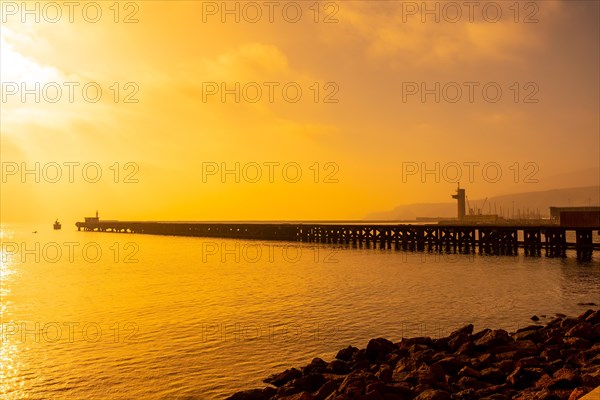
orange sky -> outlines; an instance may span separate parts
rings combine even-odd
[[[20,2],[1,2],[1,157],[2,161],[1,222],[48,221],[57,217],[69,224],[99,209],[102,217],[119,219],[202,220],[287,219],[358,219],[373,211],[390,209],[399,204],[448,201],[457,184],[447,177],[458,163],[462,168],[462,183],[471,198],[598,183],[600,151],[599,100],[599,3],[594,1],[553,1],[521,2],[516,10],[513,2],[477,2],[471,22],[468,7],[454,23],[455,12],[440,2],[440,22],[412,6],[420,3],[393,1],[275,2],[271,23],[265,2],[256,2],[263,15],[255,24],[249,21],[256,11],[240,1],[240,21],[218,9],[223,2],[154,1],[121,2],[117,16],[111,2],[96,2],[103,14],[95,24],[86,20],[95,13],[84,1],[72,13],[58,1],[63,16],[55,23],[56,13],[46,2],[27,2],[35,14],[24,14]],[[403,176],[404,163],[441,169],[439,183],[433,174]],[[208,94],[206,90],[237,84],[248,89],[237,104],[234,95]],[[239,184],[233,174],[203,176],[203,169],[224,165],[231,169],[240,164]],[[408,88],[433,87],[440,82],[440,103],[435,103],[435,95],[407,95]],[[91,82],[103,90],[98,102],[85,100],[82,87]],[[485,85],[502,89],[502,98],[495,103],[485,99],[481,89]],[[502,170],[501,179],[482,175],[483,164]],[[40,102],[30,92],[23,100],[21,88],[35,88],[36,81],[40,86]],[[291,99],[299,86],[303,97],[295,103],[285,100],[284,85]],[[21,175],[23,167],[33,169],[40,163],[39,183],[34,174]],[[303,16],[295,24],[289,21],[300,3]],[[479,163],[469,183],[467,163]],[[57,85],[62,91],[62,99],[52,103]],[[471,103],[466,82],[473,82],[474,97]],[[503,12],[500,21],[491,22],[496,8]],[[452,104],[457,86],[463,89],[462,97]],[[103,176],[96,182],[91,182],[98,166]],[[53,183],[57,164],[63,177]],[[263,176],[253,183],[258,164]],[[127,173],[133,173],[133,182],[124,183]],[[69,165],[73,165],[73,182],[69,182]],[[137,103],[123,102],[129,93]],[[138,22],[122,23],[128,15]],[[73,88],[73,100],[69,99],[69,81]],[[254,102],[259,87],[263,96]],[[303,174],[294,182],[297,169]],[[521,172],[515,177],[515,162]]]

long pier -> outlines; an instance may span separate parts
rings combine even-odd
[[[541,256],[542,252],[549,257],[566,257],[566,249],[575,249],[578,259],[591,260],[594,251],[600,250],[600,243],[594,243],[593,234],[600,235],[600,227],[522,226],[490,225],[439,225],[435,224],[421,225],[378,223],[360,223],[242,222],[156,222],[102,220],[89,218],[84,222],[76,222],[77,230],[107,232],[244,239],[307,242],[351,245],[357,247],[404,250],[409,251],[428,251],[449,252],[469,254],[477,252],[488,255],[517,255],[521,247],[527,256]],[[567,242],[567,232],[574,232],[575,242]]]

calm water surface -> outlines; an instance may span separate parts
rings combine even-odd
[[[578,314],[588,308],[577,303],[594,302],[600,305],[600,262],[597,254],[592,262],[578,263],[571,253],[567,259],[422,254],[380,250],[250,241],[81,232],[66,227],[61,231],[51,231],[48,227],[15,225],[2,228],[0,395],[4,399],[136,399],[222,399],[236,390],[258,387],[266,376],[292,366],[300,367],[317,356],[330,360],[340,348],[352,344],[363,348],[371,337],[386,337],[395,341],[407,336],[424,335],[441,336],[469,322],[481,329],[486,327],[512,330],[530,324],[531,315]]]

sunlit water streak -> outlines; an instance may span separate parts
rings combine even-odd
[[[71,230],[53,231],[47,227],[2,226],[1,303],[2,333],[0,397],[8,399],[88,399],[175,398],[220,399],[236,390],[261,386],[261,381],[270,374],[292,366],[302,366],[317,356],[328,359],[346,345],[365,346],[369,338],[382,336],[393,340],[416,335],[442,336],[467,323],[474,323],[477,330],[485,327],[513,329],[530,324],[530,315],[577,314],[588,308],[577,303],[600,302],[600,261],[580,263],[573,257],[562,259],[421,254],[381,250],[248,241],[83,232]]]

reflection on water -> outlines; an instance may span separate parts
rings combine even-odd
[[[559,259],[399,252],[386,250],[212,239],[44,230],[39,227],[15,226],[3,228],[1,279],[2,344],[0,392],[3,398],[102,398],[106,399],[182,397],[204,399],[221,398],[238,389],[260,386],[263,378],[286,367],[304,365],[316,356],[329,358],[346,345],[365,346],[369,338],[381,336],[394,340],[415,335],[441,336],[466,323],[474,323],[477,329],[495,327],[512,330],[529,323],[532,314],[578,314],[586,308],[576,303],[599,302],[600,261],[578,262],[575,258]]]
[[[560,291],[567,296],[578,295],[584,297],[588,295],[587,289],[591,288],[597,288],[595,297],[592,292],[591,300],[600,306],[600,275],[597,270],[598,265],[598,261],[581,261],[571,258],[560,259],[561,271],[564,278],[560,280],[561,286]]]
[[[10,299],[10,283],[15,280],[16,263],[13,257],[6,255],[4,249],[4,245],[5,241],[11,241],[14,236],[14,232],[9,229],[0,229],[0,240],[2,244],[0,248],[0,336],[3,339],[0,344],[0,392],[2,398],[11,399],[17,399],[26,397],[25,385],[22,365],[25,359],[19,355],[20,346],[5,339],[10,334],[11,330],[9,326],[8,311],[12,306]]]

